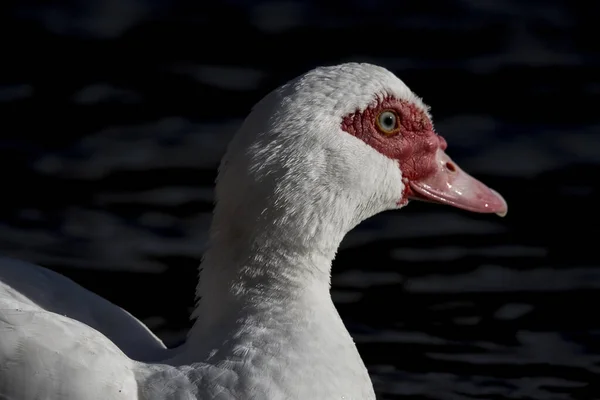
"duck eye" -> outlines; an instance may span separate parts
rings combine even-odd
[[[381,112],[378,116],[376,120],[377,126],[382,133],[386,135],[390,135],[396,133],[398,130],[398,118],[396,112],[390,110],[386,110]]]

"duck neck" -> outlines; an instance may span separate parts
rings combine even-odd
[[[239,359],[241,349],[251,349],[255,354],[244,354],[244,360],[269,354],[281,354],[281,349],[295,349],[306,357],[314,352],[326,357],[322,361],[346,359],[348,354],[353,354],[358,368],[364,368],[355,346],[332,301],[329,289],[331,264],[345,231],[342,227],[329,223],[323,226],[311,226],[310,233],[295,231],[289,220],[272,223],[262,229],[260,223],[254,224],[258,229],[245,232],[232,218],[224,224],[218,224],[220,215],[216,212],[214,225],[227,228],[212,229],[211,242],[201,265],[201,278],[197,289],[198,303],[193,315],[196,320],[188,336],[187,347],[181,355],[188,358],[186,362],[207,362],[213,365]],[[336,351],[347,356],[340,358]]]

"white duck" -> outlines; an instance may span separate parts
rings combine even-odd
[[[505,214],[508,207],[500,195],[461,170],[445,153],[446,142],[434,131],[427,107],[392,72],[378,66],[353,63],[314,69],[270,93],[253,108],[229,147],[220,168],[210,242],[201,265],[202,275],[196,292],[200,300],[193,315],[196,320],[184,345],[168,350],[141,322],[116,306],[47,269],[7,259],[0,263],[0,399],[22,400],[55,399],[71,400],[156,399],[375,399],[374,391],[366,368],[333,303],[329,291],[332,260],[344,235],[361,221],[380,212],[403,207],[411,198],[443,203],[476,212]]]

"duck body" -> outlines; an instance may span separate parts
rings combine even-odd
[[[256,302],[263,310],[241,318],[233,323],[212,328],[210,337],[203,341],[204,349],[190,348],[190,342],[177,349],[168,349],[138,320],[122,309],[62,276],[45,268],[2,257],[0,265],[0,331],[10,333],[0,336],[0,353],[3,357],[0,366],[0,398],[47,399],[57,398],[76,399],[136,399],[140,400],[185,399],[265,399],[314,398],[375,399],[368,373],[349,334],[330,300],[318,298],[324,291],[315,290],[286,303],[274,296]],[[305,385],[304,382],[320,382],[323,376],[331,377],[319,385]],[[189,362],[189,358],[206,359],[202,362]],[[47,393],[55,393],[57,397],[47,397]]]

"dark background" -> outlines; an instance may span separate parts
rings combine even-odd
[[[505,220],[422,203],[372,218],[349,234],[334,264],[332,293],[368,367],[380,399],[600,399],[600,265],[598,257],[600,166],[598,18],[600,3],[583,1],[456,0],[452,1],[254,1],[78,0],[50,2],[23,0],[3,2],[0,9],[0,253],[51,267],[133,312],[170,344],[179,343],[189,325],[197,269],[209,225],[216,165],[237,126],[260,96],[314,66],[364,60],[390,68],[431,106],[437,130],[448,139],[450,155],[465,169],[502,193],[510,205]]]

